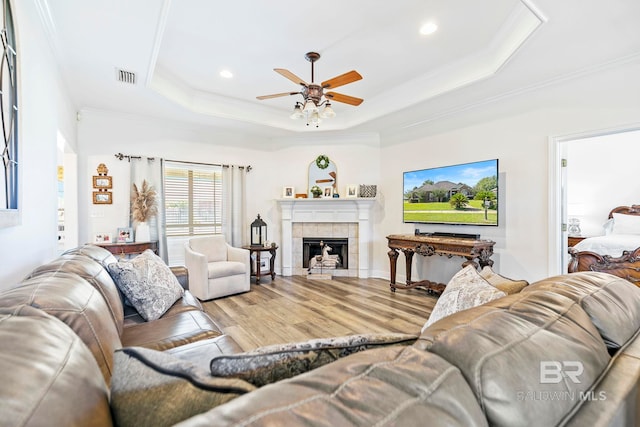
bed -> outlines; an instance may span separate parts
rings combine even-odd
[[[640,204],[630,206],[620,206],[613,209],[609,214],[608,219],[604,226],[604,235],[586,238],[574,246],[569,248],[570,259],[568,269],[568,273],[583,271],[597,271],[609,273],[626,279],[640,286]]]

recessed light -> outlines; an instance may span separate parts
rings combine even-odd
[[[231,71],[227,70],[224,70],[220,71],[220,76],[224,78],[229,78],[227,79],[233,78],[233,75]]]
[[[438,28],[437,24],[433,22],[427,22],[421,26],[419,32],[423,35],[428,35],[434,33]]]

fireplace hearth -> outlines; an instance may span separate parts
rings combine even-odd
[[[316,256],[322,256],[322,246],[329,246],[331,249],[328,254],[338,256],[339,261],[335,267],[335,269],[349,269],[349,251],[348,238],[331,238],[305,237],[302,240],[302,254],[303,268],[309,268],[311,259]]]

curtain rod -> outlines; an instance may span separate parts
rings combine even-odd
[[[219,166],[225,168],[227,168],[234,165],[223,164],[219,164],[196,162],[182,161],[178,160],[164,159],[167,161],[176,163],[191,164],[211,166]],[[142,159],[142,156],[137,156],[127,155],[120,153],[118,153],[114,156],[119,160],[127,159],[130,162],[132,159],[137,160]],[[245,166],[239,165],[235,165],[242,169],[246,169],[247,172],[251,172],[252,166],[249,165]],[[150,161],[154,161],[156,158],[151,157],[147,159]]]

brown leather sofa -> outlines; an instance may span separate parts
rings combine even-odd
[[[552,426],[556,425],[625,426],[638,424],[638,384],[640,377],[640,290],[625,280],[607,274],[586,272],[553,277],[526,287],[523,291],[444,318],[428,327],[414,344],[364,350],[288,379],[256,388],[237,379],[221,385],[229,395],[186,417],[173,419],[166,415],[192,403],[193,398],[181,399],[177,392],[163,399],[155,389],[133,386],[115,396],[113,386],[135,384],[140,378],[113,375],[114,359],[122,360],[131,349],[148,358],[176,356],[206,367],[214,356],[241,350],[230,337],[225,336],[188,293],[158,321],[142,322],[134,312],[125,316],[122,301],[104,266],[113,260],[103,250],[90,245],[75,249],[33,271],[22,283],[0,294],[0,425],[59,425],[63,426],[114,425],[119,420],[113,405],[129,401],[135,412],[162,414],[161,420],[147,421],[146,425],[328,425]],[[206,378],[189,377],[186,371],[180,375],[192,384],[207,382]]]
[[[180,284],[185,288],[184,295],[159,319],[147,322],[131,306],[124,304],[124,299],[105,267],[118,260],[108,251],[95,245],[84,245],[66,252],[56,259],[35,269],[18,285],[0,294],[0,307],[9,309],[13,307],[30,306],[43,311],[67,324],[88,347],[96,360],[107,386],[113,372],[113,354],[118,348],[136,346],[169,352],[179,357],[199,363],[203,352],[206,356],[239,352],[242,348],[229,336],[223,334],[219,326],[203,309],[200,303],[188,290],[188,276],[185,268],[172,268]]]

